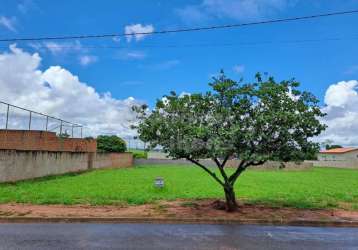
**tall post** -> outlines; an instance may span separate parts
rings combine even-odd
[[[60,120],[60,137],[62,134],[63,121],[61,120]]]
[[[74,125],[72,125],[71,138],[74,138]]]
[[[30,113],[29,118],[29,125],[28,130],[31,130],[32,114],[31,110],[30,112],[29,115]]]
[[[10,106],[8,103],[7,108],[6,121],[6,123],[5,128],[8,129],[8,125],[9,115],[9,110]]]
[[[48,124],[49,118],[50,117],[46,116],[46,131],[48,131]]]
[[[83,138],[83,127],[81,125],[81,138]]]

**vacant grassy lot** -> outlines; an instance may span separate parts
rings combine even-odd
[[[183,167],[177,166],[163,167],[148,166],[129,169],[107,170],[100,170],[77,175],[69,175],[46,178],[40,180],[19,182],[15,184],[0,184],[0,203],[14,202],[44,204],[76,204],[80,203],[99,204],[139,204],[152,202],[162,199],[168,200],[183,199],[223,198],[222,189],[205,173],[201,169],[194,167]],[[307,171],[266,171],[250,170],[245,172],[238,180],[236,188],[238,198],[248,203],[261,203],[278,206],[288,206],[304,208],[316,208],[339,207],[350,209],[358,209],[358,171],[354,170],[323,168],[315,168]],[[162,191],[153,187],[153,179],[158,176],[164,177],[166,186]]]

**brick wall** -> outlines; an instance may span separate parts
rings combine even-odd
[[[60,138],[55,135],[57,134],[53,132],[39,131],[17,130],[0,130],[0,149],[9,150],[39,151],[60,152],[96,152],[97,145],[96,140],[92,139],[68,138]]]

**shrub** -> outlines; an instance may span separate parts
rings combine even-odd
[[[68,132],[62,132],[64,133],[58,134],[59,139],[60,138],[63,139],[67,138],[70,138],[70,134],[66,133]]]
[[[119,137],[114,135],[110,136],[105,135],[101,135],[97,137],[97,148],[98,152],[125,152],[127,148],[126,145],[125,141]]]
[[[340,145],[337,145],[333,144],[334,145],[326,145],[326,150],[335,149],[340,148],[344,148]]]
[[[134,158],[139,159],[147,159],[148,155],[147,151],[141,150],[129,150],[131,151],[128,151],[132,153]]]

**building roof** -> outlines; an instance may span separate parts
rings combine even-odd
[[[320,151],[320,153],[327,154],[341,154],[353,151],[358,150],[358,148],[350,147],[346,147],[348,148],[338,148],[326,150]]]

